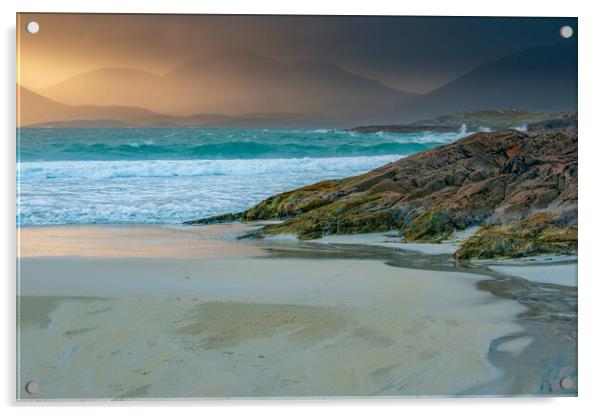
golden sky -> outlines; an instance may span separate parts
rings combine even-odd
[[[568,19],[554,18],[461,18],[405,17],[319,16],[263,16],[104,14],[41,14],[25,13],[19,15],[17,31],[20,83],[35,89],[52,85],[82,72],[104,67],[123,67],[141,69],[158,74],[164,73],[178,65],[229,48],[245,49],[280,60],[317,59],[331,61],[354,73],[379,80],[392,87],[412,92],[425,92],[442,85],[477,65],[530,47],[558,41],[558,28]],[[40,23],[40,31],[35,35],[26,33],[25,26],[31,19]]]

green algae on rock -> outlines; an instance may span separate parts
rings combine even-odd
[[[279,224],[267,225],[258,231],[260,235],[289,234],[295,234],[301,239],[314,239],[331,234],[345,234],[379,232],[384,232],[396,228],[395,218],[391,215],[390,208],[398,199],[397,194],[385,194],[367,195],[361,198],[352,198],[325,205],[302,214],[294,216]]]
[[[446,218],[438,214],[436,210],[432,210],[421,215],[404,227],[404,236],[406,241],[411,242],[440,242],[448,238],[456,228]]]
[[[563,227],[558,226],[553,215],[545,213],[538,213],[528,219],[508,224],[492,225],[484,225],[476,233],[463,243],[459,250],[454,253],[455,258],[461,260],[472,258],[484,259],[505,257],[512,258],[542,254],[551,254],[568,255],[577,253],[578,239],[577,226]]]

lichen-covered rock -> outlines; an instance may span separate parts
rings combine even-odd
[[[339,182],[331,180],[332,181],[325,181],[310,185],[293,191],[287,192],[273,196],[259,203],[259,204],[243,213],[244,219],[248,221],[286,218],[308,212],[329,204],[333,202],[335,198],[333,194]]]
[[[259,234],[269,235],[285,233],[298,235],[299,239],[315,239],[330,234],[344,234],[378,232],[384,232],[396,227],[395,218],[391,215],[390,208],[398,199],[399,195],[389,192],[370,195],[366,195],[361,198],[350,198],[341,200],[336,203],[332,203],[293,217],[279,224],[267,225],[260,230]]]
[[[554,215],[546,213],[534,214],[530,219],[509,224],[491,225],[485,225],[479,229],[477,233],[464,242],[458,251],[454,252],[454,258],[461,260],[476,258],[480,259],[499,258],[512,258],[543,254],[576,254],[578,243],[576,226],[566,227],[559,227]]]
[[[416,218],[404,227],[404,232],[405,240],[409,242],[440,242],[452,234],[455,228],[452,222],[443,215],[440,214],[435,210],[424,213]]]

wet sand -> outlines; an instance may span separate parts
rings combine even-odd
[[[244,225],[221,225],[198,228],[125,227],[62,227],[21,229],[19,319],[19,399],[140,399],[214,397],[385,396],[548,394],[559,391],[537,389],[542,376],[575,375],[570,369],[547,375],[522,367],[524,382],[516,380],[516,366],[524,363],[525,354],[543,350],[540,335],[517,320],[518,315],[529,314],[530,306],[478,286],[491,277],[471,269],[456,270],[441,256],[410,255],[385,248],[352,245],[320,247],[292,242],[236,240]],[[41,386],[38,395],[27,395],[23,386],[32,379]]]

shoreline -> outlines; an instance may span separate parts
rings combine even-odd
[[[492,369],[475,369],[474,362],[464,361],[465,369],[479,380],[479,385],[460,387],[451,385],[451,375],[438,386],[439,390],[430,390],[424,385],[415,390],[422,395],[444,396],[458,393],[464,396],[481,396],[513,393],[511,389],[517,387],[509,373],[534,360],[533,349],[551,355],[559,353],[563,356],[568,351],[546,350],[544,338],[557,335],[541,330],[541,324],[545,327],[560,326],[559,322],[545,322],[537,315],[533,315],[532,305],[508,297],[508,293],[498,286],[482,285],[482,281],[491,281],[492,276],[497,276],[505,288],[521,278],[507,277],[479,266],[458,268],[444,255],[428,255],[419,252],[401,251],[385,247],[362,245],[326,244],[316,247],[311,244],[288,241],[242,240],[235,239],[242,229],[236,225],[214,225],[198,228],[107,226],[76,227],[79,236],[98,237],[98,229],[102,239],[109,236],[103,232],[117,228],[128,232],[120,237],[136,241],[158,235],[151,233],[159,230],[161,243],[148,250],[150,245],[143,245],[144,255],[140,254],[129,259],[122,257],[133,254],[137,250],[123,250],[119,238],[111,238],[113,253],[104,248],[98,250],[98,238],[84,257],[64,256],[65,249],[56,251],[50,256],[39,257],[31,253],[21,258],[21,288],[26,302],[32,298],[26,295],[45,296],[70,305],[61,304],[53,311],[44,311],[48,316],[55,312],[64,315],[68,307],[75,307],[101,319],[87,327],[79,327],[83,321],[66,330],[85,330],[75,332],[70,338],[83,339],[96,336],[95,324],[103,330],[107,330],[112,326],[98,316],[115,312],[106,309],[112,307],[141,311],[158,308],[169,314],[180,314],[175,320],[190,319],[190,313],[217,313],[223,324],[232,324],[244,331],[243,327],[236,323],[237,319],[250,319],[250,324],[259,324],[259,320],[253,320],[255,315],[275,315],[288,314],[292,322],[276,319],[259,331],[272,334],[257,339],[254,333],[247,333],[246,338],[235,347],[244,347],[247,352],[257,346],[273,351],[277,344],[285,348],[300,341],[303,346],[298,348],[295,353],[305,353],[305,360],[316,359],[325,352],[314,344],[340,348],[342,339],[325,334],[332,331],[340,336],[348,336],[364,326],[374,331],[379,326],[381,334],[368,330],[367,337],[353,337],[356,351],[363,350],[369,357],[371,348],[382,349],[375,356],[365,359],[375,367],[384,365],[383,355],[392,362],[404,354],[421,353],[432,349],[433,344],[446,348],[440,343],[429,340],[413,352],[383,352],[394,345],[409,344],[402,338],[391,339],[391,327],[381,326],[390,312],[397,313],[396,308],[389,309],[388,313],[369,311],[373,308],[381,309],[392,301],[396,304],[403,298],[414,303],[412,308],[406,310],[415,313],[415,309],[435,311],[441,306],[432,302],[440,285],[444,285],[443,298],[449,298],[448,290],[460,290],[457,295],[461,298],[476,298],[487,292],[487,296],[467,308],[484,307],[494,310],[486,313],[493,320],[479,329],[466,331],[466,339],[457,338],[458,327],[434,315],[432,323],[428,318],[422,322],[422,329],[434,336],[448,335],[454,342],[471,342],[471,333],[484,333],[488,330],[498,330],[493,337],[481,345],[482,355],[478,359]],[[381,394],[397,396],[414,396],[406,382],[412,382],[411,378],[405,380],[406,389],[391,393],[392,385],[403,386],[400,380],[409,369],[406,365],[403,371],[398,372],[393,368],[388,369],[387,375],[381,374],[378,382],[364,385],[364,392],[354,396]],[[546,374],[550,390],[534,390],[533,372],[527,379],[515,392],[520,395],[531,395],[576,394],[576,390],[562,391],[551,378],[556,374]],[[242,386],[235,387],[231,377],[226,376],[220,385],[203,385],[205,392],[198,395],[189,390],[189,396],[213,396],[231,396],[246,396],[236,394],[236,390],[245,390]],[[164,397],[159,391],[157,384],[162,379],[154,377],[155,382],[144,391],[124,386],[123,394],[105,395],[101,399],[118,398],[123,395],[122,399],[139,399],[145,396]],[[308,384],[298,384],[292,383],[282,390],[277,390],[276,384],[264,385],[264,394],[255,391],[256,396],[320,396],[319,389],[307,394],[286,395],[292,390],[302,391]],[[207,341],[206,328],[201,327],[186,334],[181,332],[173,337],[182,338],[195,339],[192,346],[196,351],[185,358],[194,360],[212,351],[196,344],[201,337]],[[376,281],[370,281],[367,287],[365,274],[381,280],[381,286],[390,288],[374,291],[379,299],[371,303],[358,296],[358,292],[365,294],[375,290]],[[56,244],[56,233],[67,232],[62,241],[73,240],[72,227],[54,227],[45,231]],[[48,246],[40,236],[44,231],[21,228],[34,237],[42,253],[48,253]],[[407,330],[422,320],[416,315],[415,321],[409,322],[399,315],[390,324],[399,324]],[[398,287],[400,276],[407,285],[411,280],[414,294],[410,296]],[[64,274],[56,279],[51,287],[44,287],[44,273],[55,275]],[[94,291],[96,297],[109,298],[114,300],[72,300]],[[304,337],[298,338],[294,333],[303,332],[309,326],[314,339],[308,343]],[[469,314],[478,314],[474,310],[467,313],[461,312],[459,321],[466,326],[472,318]],[[527,281],[524,297],[537,291],[538,284]],[[273,358],[267,370],[277,367],[282,373],[284,361]],[[428,365],[416,372],[415,379],[430,375]],[[215,256],[215,250],[202,245],[210,241],[220,246],[220,255]],[[450,364],[436,353],[429,358],[439,364]],[[181,278],[164,278],[171,266]],[[220,359],[222,367],[212,367],[214,371],[222,373],[229,360]],[[452,309],[459,306],[457,299],[450,298],[445,304]],[[80,346],[79,351],[71,349],[64,361],[69,361],[82,350]],[[287,293],[294,291],[305,292],[304,296],[292,299]],[[285,286],[278,288],[280,278],[276,275],[288,275]],[[330,328],[311,326],[316,317]],[[519,338],[534,338],[531,343],[510,343]],[[299,380],[304,378],[297,368],[287,367],[287,371],[293,371]],[[324,396],[347,396],[344,389]],[[364,342],[380,338],[382,343],[368,346]],[[202,264],[204,268],[201,276],[196,276],[192,273]],[[417,303],[413,297],[422,290],[426,294]],[[567,327],[563,327],[562,335],[571,334],[570,320]],[[173,256],[174,249],[184,249],[184,256]],[[575,377],[576,372],[564,369],[563,375]],[[159,336],[167,345],[173,333],[169,336]],[[324,378],[332,378],[334,371],[320,375]],[[379,390],[376,386],[379,382],[390,387]],[[92,303],[100,304],[104,301],[113,305],[100,305],[89,308]],[[108,265],[113,269],[109,274],[102,268]],[[336,309],[343,304],[347,304],[353,308]],[[229,313],[235,313],[230,321],[224,316]],[[570,337],[561,347],[570,347]],[[333,356],[348,356],[340,350]],[[262,353],[263,358],[256,358],[265,362],[268,354]],[[239,368],[231,368],[229,373],[238,373]],[[224,331],[225,327],[216,326],[213,330]],[[194,297],[190,296],[191,290],[201,294]],[[241,272],[246,274],[247,278],[237,278]],[[442,316],[450,313],[450,309],[440,312]],[[56,297],[57,291],[68,298]],[[131,384],[138,382],[132,374]],[[86,275],[87,281],[82,281],[80,275]],[[318,275],[332,273],[328,278]],[[450,278],[449,272],[453,272],[456,278]],[[322,390],[328,390],[328,384],[324,384]],[[173,352],[162,351],[171,357]],[[82,239],[78,239],[80,253]],[[239,271],[225,272],[225,268]],[[66,339],[58,343],[62,348]],[[157,362],[159,370],[166,370]],[[24,394],[20,399],[31,399]],[[352,309],[363,303],[359,310]],[[430,370],[438,365],[433,362]],[[162,304],[170,304],[168,310]],[[421,275],[417,279],[411,275]],[[356,287],[357,293],[349,285]]]

